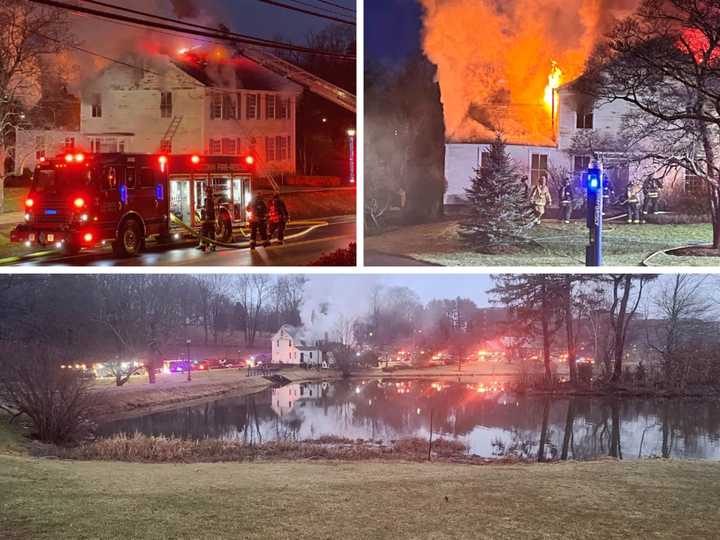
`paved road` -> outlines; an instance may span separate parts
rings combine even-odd
[[[364,257],[364,262],[365,266],[442,266],[433,263],[427,262],[407,256],[390,254],[372,250],[365,250]]]
[[[137,257],[125,259],[114,259],[110,248],[101,248],[82,252],[76,256],[68,257],[55,253],[39,257],[24,257],[10,264],[18,266],[39,266],[56,265],[79,266],[304,266],[314,261],[323,254],[347,247],[349,243],[355,241],[356,230],[355,215],[323,218],[329,225],[319,228],[300,238],[286,242],[285,246],[275,246],[268,248],[259,248],[253,252],[249,248],[235,249],[219,248],[215,253],[204,253],[186,242],[179,245],[159,245],[149,244],[147,250]]]

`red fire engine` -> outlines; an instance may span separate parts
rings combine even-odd
[[[251,154],[241,157],[182,155],[173,156],[117,153],[105,154],[87,154],[75,152],[41,161],[34,171],[32,186],[25,202],[25,221],[11,232],[11,241],[34,245],[63,247],[67,253],[76,254],[80,249],[110,242],[116,255],[124,257],[138,255],[148,238],[155,237],[162,241],[182,234],[182,227],[171,218],[171,214],[186,227],[197,228],[201,225],[201,211],[206,205],[206,185],[212,185],[218,226],[216,238],[226,242],[232,240],[233,226],[245,223],[245,209],[252,196],[252,182],[256,160]]]

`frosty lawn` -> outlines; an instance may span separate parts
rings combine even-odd
[[[459,240],[456,221],[449,221],[406,227],[375,236],[368,236],[365,241],[365,248],[370,254],[374,252],[408,256],[427,262],[449,266],[576,266],[585,264],[584,252],[587,241],[587,229],[583,220],[565,225],[552,220],[534,228],[532,232],[533,244],[521,247],[509,245],[507,254],[489,255],[470,251]],[[659,250],[693,244],[706,244],[712,240],[711,224],[665,225],[646,224],[642,225],[627,225],[621,222],[608,222],[604,234],[604,261],[606,266],[638,266],[649,256]],[[675,266],[720,266],[720,257],[678,257],[670,255],[662,255],[652,259],[652,265]],[[371,255],[367,262],[372,264]]]

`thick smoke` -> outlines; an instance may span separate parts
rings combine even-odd
[[[630,14],[637,6],[640,0],[419,0],[425,9],[423,47],[426,54],[437,66],[445,117],[446,135],[451,140],[486,138],[498,130],[506,132],[506,136],[531,137],[539,132],[548,131],[550,116],[544,104],[545,89],[553,60],[563,72],[561,82],[566,83],[578,77],[583,71],[587,58],[600,37],[609,30],[615,21]]]
[[[193,19],[198,17],[200,12],[193,0],[171,0],[171,3],[176,16],[183,19],[188,18]]]

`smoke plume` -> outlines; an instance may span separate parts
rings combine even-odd
[[[424,8],[423,48],[430,60],[437,65],[444,111],[447,139],[458,141],[492,137],[494,131],[503,131],[510,141],[514,138],[537,140],[541,133],[549,134],[551,116],[545,99],[548,80],[554,61],[562,72],[560,84],[574,80],[581,74],[590,53],[600,37],[609,30],[615,21],[630,14],[637,6],[640,0],[419,0]]]

